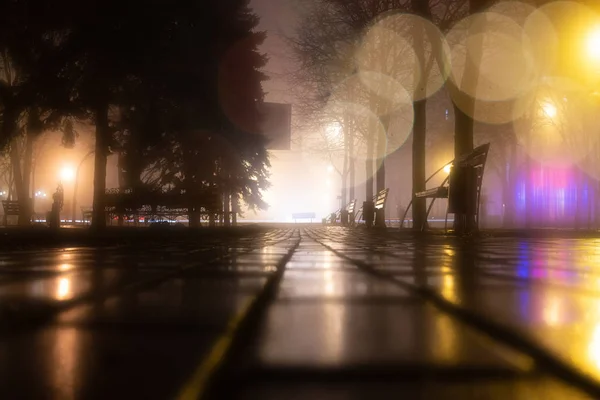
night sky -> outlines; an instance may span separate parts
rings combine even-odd
[[[270,80],[262,84],[266,93],[267,91],[266,101],[282,102],[292,102],[288,87],[286,80],[286,73],[294,68],[294,64],[290,59],[291,53],[281,36],[293,34],[296,21],[295,0],[251,0],[251,5],[256,13],[261,19],[259,29],[267,32],[268,37],[260,51],[267,54],[270,59],[265,71],[269,75]]]

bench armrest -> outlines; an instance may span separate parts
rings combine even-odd
[[[418,198],[448,198],[448,187],[446,186],[441,186],[439,187],[430,189],[420,192],[419,192],[414,195]]]

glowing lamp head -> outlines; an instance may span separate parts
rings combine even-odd
[[[451,170],[452,165],[450,164],[446,164],[448,165],[444,166],[443,171],[447,174],[449,174]]]
[[[557,109],[555,105],[549,102],[547,102],[542,105],[543,112],[546,117],[551,118],[551,119],[556,117],[557,113]]]
[[[590,58],[594,61],[600,62],[600,24],[591,31],[587,39],[587,51]]]
[[[64,166],[59,172],[59,176],[62,181],[70,181],[74,180],[75,174],[75,173],[72,167],[68,166]]]

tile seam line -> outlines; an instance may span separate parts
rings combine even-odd
[[[279,287],[286,266],[301,243],[302,237],[300,232],[294,229],[284,241],[297,236],[296,242],[281,259],[277,266],[277,271],[271,275],[259,293],[245,303],[241,310],[229,320],[226,330],[214,343],[207,356],[202,359],[185,383],[175,398],[179,400],[193,400],[209,398],[212,392],[220,389],[219,374],[221,374],[235,351],[236,346],[242,338],[240,333],[247,329],[254,330],[248,325],[261,319],[261,313],[266,311]]]
[[[495,340],[517,351],[525,354],[532,358],[538,363],[549,369],[562,379],[574,385],[596,398],[600,398],[600,382],[592,377],[580,371],[576,368],[553,354],[546,349],[535,344],[532,340],[517,332],[498,323],[489,320],[475,312],[469,311],[448,301],[427,288],[419,288],[413,285],[398,280],[388,274],[375,270],[367,264],[349,257],[337,250],[313,238],[338,256],[347,260],[365,272],[385,281],[391,282],[420,296],[441,310],[465,323]]]

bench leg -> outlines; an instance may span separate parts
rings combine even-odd
[[[406,217],[412,205],[412,200],[411,200],[408,205],[402,217],[402,219],[400,222],[400,229],[403,229],[404,225],[404,221],[406,220]]]

